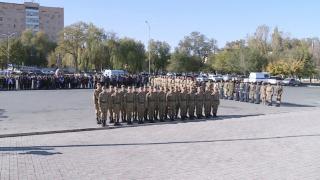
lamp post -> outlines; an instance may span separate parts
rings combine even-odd
[[[10,61],[10,50],[9,39],[17,33],[10,33],[12,34],[9,33],[7,34],[1,34],[1,36],[3,36],[7,38],[7,69]]]
[[[151,59],[150,44],[150,35],[151,27],[148,21],[146,20],[145,22],[148,28],[148,54],[149,68],[149,76],[151,73],[151,67],[150,69],[151,65],[151,61],[150,63]]]

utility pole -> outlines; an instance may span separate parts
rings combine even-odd
[[[146,19],[145,23],[147,24],[148,30],[148,54],[149,68],[149,76],[151,73],[151,61],[150,63],[151,59],[150,44],[150,39],[151,41],[150,36],[151,27],[148,21]]]

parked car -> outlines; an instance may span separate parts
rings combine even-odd
[[[269,78],[270,78],[270,74],[266,72],[251,72],[249,76],[249,82],[254,82],[252,83],[259,82],[268,82]]]
[[[230,75],[223,75],[223,80],[225,81],[232,80],[232,76]]]
[[[271,85],[276,85],[277,83],[281,83],[283,79],[280,77],[276,76],[272,76],[268,79],[268,83],[273,84]]]
[[[210,74],[209,73],[208,80],[211,81],[215,82],[223,80],[223,77],[218,75]]]
[[[196,81],[201,82],[207,82],[208,81],[208,77],[205,75],[200,75],[196,77]]]
[[[298,80],[293,78],[288,78],[284,79],[281,83],[282,85],[287,86],[300,86],[301,84],[302,83]]]

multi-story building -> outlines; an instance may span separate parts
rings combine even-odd
[[[43,31],[48,35],[49,39],[53,41],[57,41],[59,32],[63,29],[64,25],[64,9],[57,7],[48,7],[40,6],[38,3],[26,2],[24,4],[20,4],[0,2],[0,38],[7,38],[4,36],[13,34],[16,36],[20,35],[24,30],[29,29],[34,32]]]

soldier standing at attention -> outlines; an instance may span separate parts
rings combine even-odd
[[[280,84],[278,81],[276,88],[275,86],[276,101],[276,107],[280,107],[281,101],[281,97],[283,92],[283,88],[281,84],[280,86]]]
[[[203,109],[204,99],[204,95],[202,91],[201,87],[198,87],[197,92],[195,95],[196,109],[196,114],[198,119],[201,119],[203,116]]]
[[[260,91],[261,87],[260,82],[257,82],[257,84],[255,88],[255,104],[260,104]]]
[[[93,98],[95,107],[95,111],[97,124],[101,124],[101,120],[100,119],[101,115],[99,105],[99,95],[102,91],[101,84],[99,83],[97,83],[97,87],[94,91]]]
[[[272,87],[270,83],[269,82],[266,88],[266,98],[267,104],[268,106],[272,106],[272,97],[274,92],[273,85]]]
[[[190,86],[189,91],[187,95],[187,105],[188,111],[187,109],[188,113],[189,119],[194,119],[195,115],[194,117],[195,111],[195,91],[193,86]]]
[[[262,104],[266,105],[266,89],[265,82],[263,82],[260,88],[260,92],[262,103]]]
[[[234,92],[235,88],[234,81],[230,81],[229,83],[228,90],[228,96],[229,100],[233,100],[234,98]]]
[[[115,120],[115,124],[114,124],[115,126],[120,125],[119,118],[120,120],[120,115],[121,103],[122,97],[121,99],[121,94],[119,92],[117,87],[115,87],[114,90],[113,94],[111,96],[112,101],[111,105],[113,108],[113,116]]]
[[[165,118],[165,114],[166,102],[166,94],[163,87],[160,87],[160,90],[158,94],[158,101],[159,105],[158,103],[159,109],[158,109],[159,111],[159,116],[160,122],[164,122]]]
[[[139,88],[135,87],[133,92],[134,96],[134,102],[133,117],[133,122],[136,122],[138,118],[138,112],[137,108],[138,104],[137,101],[138,89]]]
[[[187,94],[186,87],[184,87],[183,86],[182,91],[180,94],[180,112],[181,120],[185,120],[187,116]]]
[[[249,86],[249,97],[250,103],[254,103],[254,96],[256,88],[254,87],[256,87],[254,83],[252,81]]]
[[[143,91],[145,98],[144,114],[144,121],[147,121],[148,119],[148,111],[147,100],[146,96],[149,91],[149,87],[147,86],[145,86]]]
[[[180,90],[178,86],[176,86],[175,89],[174,93],[175,99],[175,119],[178,119],[179,112],[180,106],[180,97],[181,95]]]
[[[220,103],[219,93],[219,89],[216,87],[215,87],[211,95],[212,96],[211,100],[212,98],[212,111],[213,117],[217,117],[217,113],[218,107]]]
[[[226,81],[225,81],[223,86],[224,98],[227,99],[228,99],[228,92],[229,86],[228,88],[229,84],[228,80]]]
[[[137,100],[136,98],[137,104],[138,118],[138,122],[139,124],[143,124],[144,122],[145,108],[146,104],[145,106],[146,100],[146,96],[141,86],[139,89],[139,91],[137,95]]]
[[[110,101],[110,96],[108,94],[106,86],[103,86],[103,90],[102,91],[99,95],[98,101],[99,103],[99,107],[101,114],[101,123],[103,127],[106,126],[106,123],[108,115],[109,104],[108,104]]]
[[[155,103],[154,112],[154,116],[153,116],[155,121],[158,120],[159,110],[159,93],[156,87],[154,87],[153,90],[154,99]]]
[[[127,124],[132,124],[132,115],[134,111],[134,106],[135,96],[131,88],[132,87],[128,87],[128,89],[127,93],[125,93],[124,97],[124,101],[126,113],[125,113],[127,117]]]
[[[147,104],[148,110],[148,119],[150,123],[154,123],[154,118],[155,102],[155,96],[153,90],[152,86],[151,88],[150,86],[149,91],[146,95]]]
[[[204,110],[205,116],[206,118],[210,118],[211,114],[211,102],[212,104],[211,94],[209,86],[208,87],[207,86],[203,95],[204,97]]]
[[[169,90],[166,95],[167,111],[169,117],[171,121],[174,121],[175,109],[175,97],[172,91],[173,91],[172,89],[174,88],[170,87]]]
[[[249,98],[250,86],[248,82],[247,81],[244,85],[244,96],[243,94],[244,98],[244,102],[248,102],[249,100]]]
[[[239,85],[239,99],[242,103],[244,100],[244,83],[242,80]]]
[[[235,81],[235,101],[239,101],[240,97],[239,99],[240,87],[239,81]]]
[[[121,111],[121,120],[122,122],[126,122],[126,110],[125,103],[122,103],[121,106],[120,113]],[[124,101],[124,97],[126,93],[127,93],[124,85],[121,85],[121,89],[118,93],[121,99],[121,102],[125,102]]]

